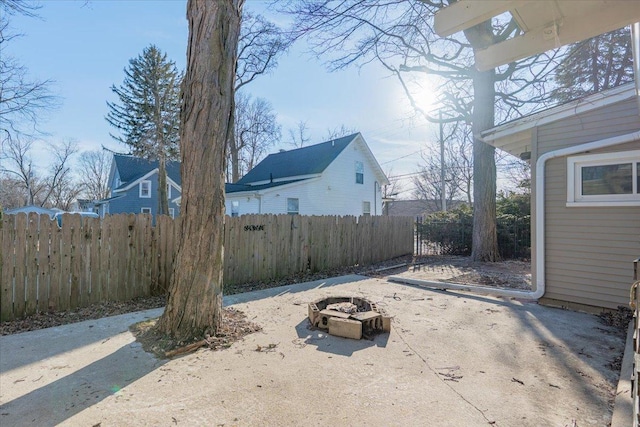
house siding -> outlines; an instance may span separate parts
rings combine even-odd
[[[139,183],[133,186],[124,192],[125,196],[109,201],[109,214],[132,213],[137,214],[141,213],[141,208],[146,207],[151,208],[151,214],[155,219],[158,209],[158,174],[156,173],[145,179],[151,182],[151,198],[139,198]],[[180,211],[180,206],[171,201],[181,195],[180,189],[172,185],[171,193],[171,197],[169,201],[169,209],[174,208],[174,216],[177,217]],[[113,197],[123,193],[112,193]]]
[[[567,207],[567,156],[547,161],[545,173],[545,241],[546,298],[580,304],[614,309],[628,303],[628,294],[633,275],[632,260],[640,256],[640,206],[618,207]],[[537,128],[537,157],[547,152],[633,132],[640,129],[640,122],[636,99],[631,99],[542,126]],[[640,149],[640,140],[590,152],[601,153]]]

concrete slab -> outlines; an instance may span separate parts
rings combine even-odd
[[[610,402],[619,376],[606,365],[623,348],[624,342],[594,316],[509,300],[427,290],[356,276],[237,295],[225,299],[265,329],[221,352],[203,350],[171,361],[159,360],[143,352],[127,330],[129,324],[161,314],[161,309],[135,313],[0,338],[0,425],[136,426],[141,425],[276,426],[301,425],[478,426],[607,425],[611,420]],[[373,341],[344,339],[307,329],[307,302],[334,295],[351,295],[369,299],[394,316],[390,334],[379,335]]]

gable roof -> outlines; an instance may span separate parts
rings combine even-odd
[[[225,183],[225,194],[239,193],[247,191],[252,192],[278,187],[307,180],[309,178],[304,178],[300,179],[296,179],[276,182],[272,182],[264,184],[258,185],[250,185],[235,183]]]
[[[482,132],[481,137],[482,141],[520,158],[523,153],[531,151],[533,129],[537,127],[623,101],[637,96],[634,83],[629,83],[607,90],[603,91],[572,101],[526,116],[507,122]]]
[[[237,182],[237,184],[249,184],[264,181],[270,181],[289,177],[315,175],[321,174],[350,143],[360,134],[356,133],[333,140],[318,144],[287,151],[271,154],[262,161]]]
[[[158,168],[159,164],[157,160],[149,160],[128,155],[114,154],[114,161],[120,177],[120,181],[124,184],[129,184],[138,180]],[[176,161],[169,161],[166,164],[167,176],[180,187],[181,183],[180,163]]]

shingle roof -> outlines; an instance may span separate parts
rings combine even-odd
[[[262,181],[268,181],[290,177],[319,174],[323,172],[329,165],[356,137],[358,133],[330,141],[302,148],[271,154],[257,165],[242,178],[236,184],[249,184]]]
[[[296,179],[292,180],[282,181],[270,183],[258,185],[247,185],[236,183],[235,184],[227,183],[225,185],[225,193],[228,194],[246,191],[257,191],[270,188],[277,187],[302,181],[304,181],[307,179]]]
[[[120,181],[124,184],[130,183],[140,178],[149,172],[159,167],[157,159],[153,161],[132,156],[126,155],[115,154],[114,158],[120,177]],[[180,163],[176,161],[168,161],[166,165],[168,177],[176,183],[176,184],[181,185]]]

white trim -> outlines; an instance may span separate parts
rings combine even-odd
[[[175,219],[175,210],[176,209],[172,208],[167,209],[169,210],[169,216],[174,219]]]
[[[152,214],[152,209],[149,207],[141,207],[141,211],[139,211],[143,214]],[[147,210],[149,211],[144,211]]]
[[[287,176],[288,177],[275,178],[272,180],[262,180],[244,184],[245,185],[253,187],[267,184],[274,183],[284,182],[296,180],[306,180],[321,177],[321,174],[308,174],[310,175]],[[229,193],[231,194],[240,193],[240,192]],[[256,190],[254,190],[246,190],[252,192]],[[287,183],[282,185],[288,185]]]
[[[158,168],[155,168],[144,175],[129,183],[124,187],[118,188],[113,192],[124,192],[130,189],[139,183],[141,180],[145,180],[157,173],[158,173]],[[167,175],[167,183],[172,185],[181,192],[181,186],[174,181]]]
[[[567,157],[567,206],[631,206],[640,205],[640,195],[637,187],[638,175],[638,164],[640,164],[640,150],[631,150],[633,151],[614,152],[584,155]],[[632,168],[632,194],[625,194],[581,195],[582,170],[584,167],[613,165],[617,164],[626,164],[630,163]]]
[[[299,198],[295,197],[289,197],[287,198],[286,199],[286,210],[288,215],[299,215],[300,209],[299,202]],[[297,210],[295,211],[289,210],[289,200],[296,200],[297,202]]]
[[[151,180],[143,180],[139,182],[139,198],[151,198],[152,188],[152,184]],[[148,195],[143,195],[143,185],[148,182]]]
[[[167,199],[170,199],[171,197],[171,192],[172,184],[170,182],[167,182]],[[168,181],[168,179],[166,180]]]

